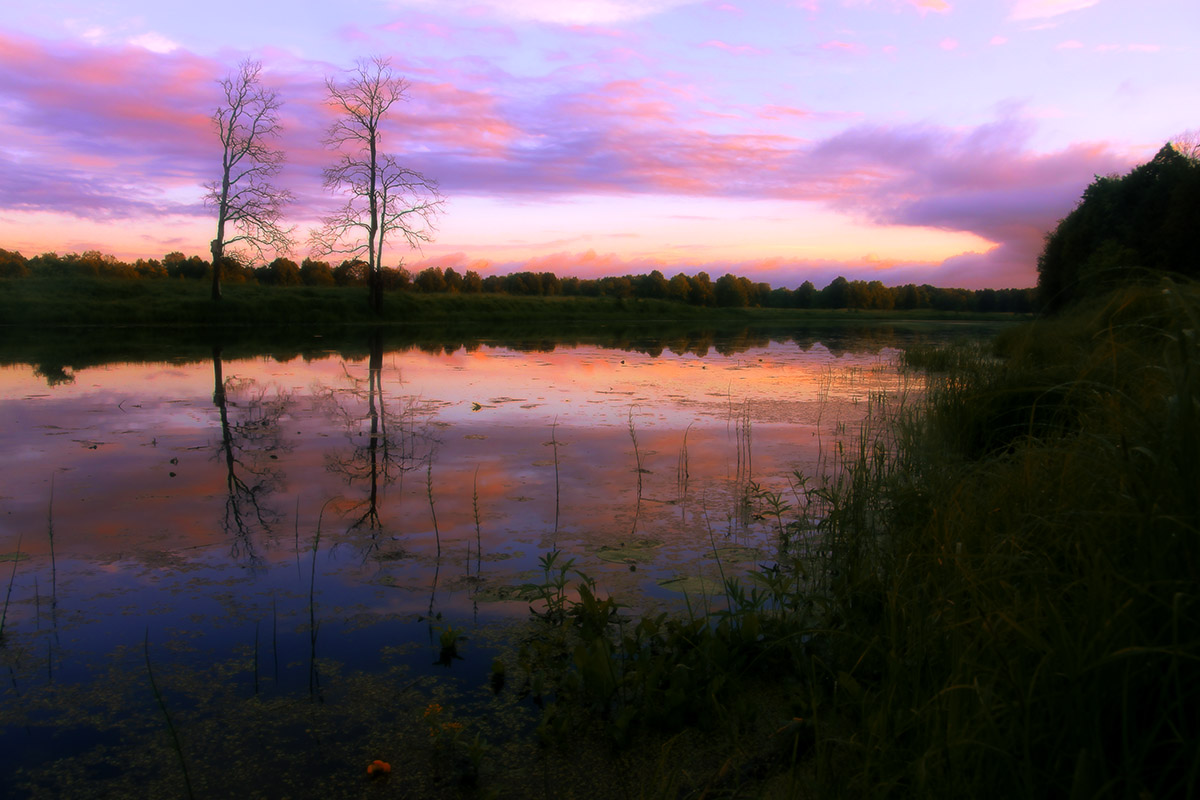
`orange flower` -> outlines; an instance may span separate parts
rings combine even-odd
[[[390,764],[381,760],[376,759],[367,768],[367,774],[372,777],[381,777],[389,774],[391,770]]]

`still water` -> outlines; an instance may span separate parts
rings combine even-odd
[[[389,349],[376,340],[357,356],[309,349],[304,358],[228,357],[215,347],[210,358],[118,363],[54,373],[21,364],[0,368],[0,585],[6,609],[0,656],[0,792],[20,796],[103,796],[157,783],[181,793],[176,749],[166,721],[173,713],[198,782],[217,793],[261,786],[261,766],[304,775],[305,786],[350,779],[415,722],[395,719],[455,692],[464,705],[529,617],[531,598],[523,586],[543,580],[538,558],[555,549],[624,602],[628,613],[704,605],[720,584],[720,572],[772,563],[780,521],[762,503],[773,494],[795,520],[804,501],[800,475],[816,481],[871,408],[908,401],[918,390],[897,368],[897,354],[916,334],[856,335],[834,332],[724,347],[664,348],[649,340],[633,350],[596,342],[522,349],[495,344]],[[535,717],[516,697],[488,731],[492,741]],[[444,636],[458,638],[458,658],[441,659]],[[949,328],[920,333],[922,340],[965,335]],[[295,710],[320,706],[321,719]]]

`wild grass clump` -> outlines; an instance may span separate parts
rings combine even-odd
[[[1200,533],[1200,290],[1167,282],[1157,289],[1134,288],[1066,316],[1027,327],[1000,339],[1001,362],[982,356],[930,377],[927,412],[900,426],[896,452],[859,458],[864,478],[830,493],[829,536],[846,563],[832,586],[836,610],[827,652],[814,659],[814,677],[833,688],[820,694],[825,725],[818,726],[816,773],[823,789],[839,795],[1072,797],[1191,796],[1200,791],[1200,608],[1196,580]]]

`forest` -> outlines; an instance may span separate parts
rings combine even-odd
[[[668,279],[657,269],[648,274],[584,278],[528,271],[482,276],[477,271],[430,266],[414,274],[402,265],[381,269],[384,291],[432,294],[489,294],[514,296],[635,298],[673,301],[700,307],[734,307],[897,310],[1030,313],[1037,308],[1035,289],[962,289],[910,284],[890,288],[879,281],[848,280],[840,275],[820,290],[809,280],[793,290],[726,273],[714,281],[703,271],[691,276],[681,272]],[[138,259],[131,264],[95,250],[61,255],[51,252],[27,258],[20,253],[0,248],[0,278],[27,278],[68,279],[79,276],[135,280],[175,280],[212,281],[212,263],[194,255],[172,252],[159,259]],[[267,286],[368,286],[368,263],[350,258],[336,265],[306,257],[301,263],[280,256],[262,267],[245,266],[230,258],[223,259],[222,282],[226,284],[255,284]]]

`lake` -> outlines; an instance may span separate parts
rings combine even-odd
[[[898,370],[898,355],[908,344],[987,334],[986,328],[928,324],[912,331],[887,327],[674,338],[447,342],[397,346],[364,332],[354,347],[312,339],[296,357],[257,355],[221,344],[135,362],[110,360],[78,368],[14,363],[0,368],[0,589],[6,592],[0,664],[5,674],[0,720],[0,793],[15,796],[186,796],[180,753],[201,796],[363,796],[364,769],[374,758],[400,763],[422,738],[431,708],[453,713],[491,745],[493,760],[537,722],[537,711],[516,685],[492,691],[493,662],[510,663],[545,576],[539,561],[555,551],[622,601],[626,614],[703,608],[716,601],[723,577],[772,564],[784,529],[807,536],[806,491],[833,469],[868,413],[914,400],[920,381]],[[436,770],[414,768],[405,789],[421,797],[439,786]]]

